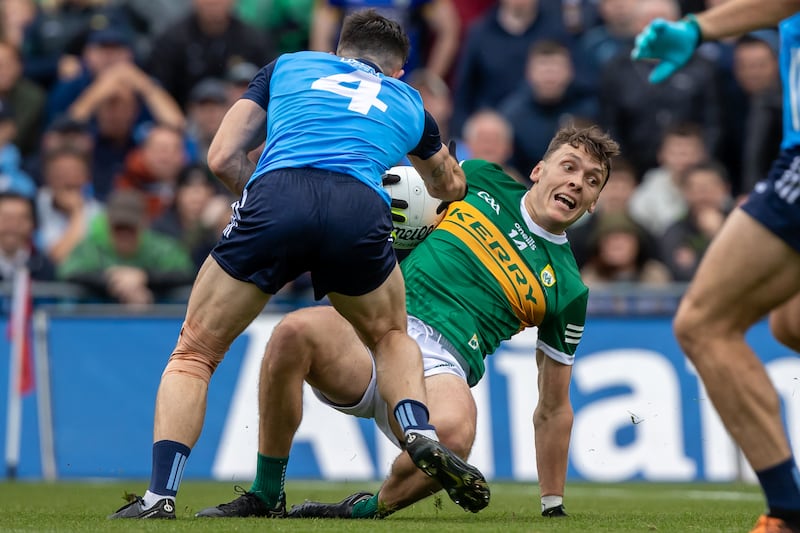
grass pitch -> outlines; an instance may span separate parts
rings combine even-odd
[[[418,503],[384,520],[307,520],[225,519],[194,519],[193,514],[199,509],[232,500],[235,496],[232,483],[198,482],[189,480],[183,483],[177,504],[177,521],[109,521],[106,517],[124,503],[122,496],[124,491],[142,493],[146,487],[145,481],[119,482],[44,483],[10,482],[0,483],[0,531],[57,531],[61,532],[110,531],[183,531],[196,533],[261,530],[283,532],[336,532],[367,531],[383,532],[527,532],[748,532],[763,509],[762,497],[758,487],[747,485],[715,484],[568,484],[565,502],[570,518],[546,519],[539,515],[538,493],[533,484],[491,483],[492,501],[489,507],[477,514],[465,513],[442,493]],[[357,490],[376,490],[378,483],[293,482],[287,484],[288,505],[299,503],[305,498],[326,501],[337,501]]]

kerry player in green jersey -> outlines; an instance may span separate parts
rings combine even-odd
[[[593,210],[610,171],[610,159],[618,153],[618,144],[597,128],[578,129],[570,127],[557,131],[544,157],[531,172],[532,189],[528,190],[494,164],[479,160],[462,162],[469,187],[465,199],[451,204],[439,226],[402,262],[408,311],[408,331],[422,349],[431,420],[444,444],[466,460],[474,441],[478,411],[469,389],[485,375],[484,358],[495,351],[501,342],[527,327],[538,327],[537,354],[539,400],[533,416],[542,512],[543,516],[565,516],[563,500],[573,414],[569,399],[571,366],[584,329],[588,291],[581,279],[564,231],[585,213]],[[287,458],[302,416],[302,382],[308,382],[320,400],[347,414],[370,418],[399,447],[402,434],[376,389],[374,362],[352,327],[330,307],[311,307],[288,314],[274,330],[262,362],[259,386],[259,465],[266,464],[269,458]],[[337,503],[308,502],[292,507],[289,517],[374,518],[385,516],[441,489],[437,482],[419,471],[406,453],[400,453],[378,494],[359,492]],[[259,466],[253,485],[234,501],[202,510],[198,516],[267,516],[262,501],[283,496],[285,470],[273,475]]]

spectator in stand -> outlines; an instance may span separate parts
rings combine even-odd
[[[578,118],[591,122],[596,120],[598,113],[597,102],[594,96],[587,94],[574,83],[575,79],[574,69],[569,50],[563,45],[551,40],[539,40],[532,45],[528,54],[525,70],[525,79],[516,90],[498,105],[498,109],[511,123],[514,134],[514,144],[512,166],[518,169],[531,169],[543,158],[553,133],[573,118]]]
[[[138,59],[149,57],[154,39],[169,27],[188,14],[191,10],[192,0],[111,0],[122,7],[130,14],[137,31],[137,35],[135,47]]]
[[[578,69],[578,76],[582,84],[595,89],[599,87],[600,74],[607,63],[621,53],[625,53],[631,49],[634,36],[632,21],[632,14],[635,10],[636,0],[598,0],[598,10],[603,23],[588,30],[580,37],[576,48],[577,52],[575,57]]]
[[[179,175],[187,161],[184,137],[183,132],[171,126],[157,124],[150,127],[140,145],[128,154],[122,171],[115,180],[114,189],[133,189],[142,193],[145,200],[147,218],[149,223],[161,215],[173,202]]]
[[[0,280],[11,280],[16,269],[23,265],[28,266],[32,280],[51,281],[54,276],[54,267],[47,257],[36,249],[34,245],[35,218],[33,201],[28,197],[9,190],[0,190]]]
[[[473,24],[483,16],[491,7],[495,5],[495,0],[456,0],[453,2],[459,17],[462,38],[466,34]]]
[[[746,144],[777,143],[769,154],[757,154],[758,158],[767,158],[761,164],[766,164],[762,176],[766,174],[773,157],[777,155],[781,126],[781,104],[780,83],[777,64],[777,55],[779,38],[776,29],[762,29],[747,34],[703,43],[697,49],[697,54],[714,62],[720,84],[723,127],[719,146],[715,153],[716,158],[725,166],[732,180],[731,184],[733,193],[738,194],[748,191],[756,180],[745,186],[745,165],[749,164]],[[766,93],[757,97],[753,94],[754,85],[762,85],[764,77],[775,76],[769,83],[775,85],[771,94]],[[752,136],[751,111],[758,106],[756,121],[767,121],[755,126],[755,137]],[[760,145],[755,152],[764,150],[766,146]],[[777,113],[778,123],[774,122]],[[777,132],[768,132],[774,128]]]
[[[460,31],[458,15],[452,0],[428,0],[400,1],[372,0],[316,0],[313,9],[310,39],[310,48],[314,50],[330,52],[335,50],[342,22],[345,16],[354,11],[366,8],[375,8],[382,15],[401,24],[411,43],[411,49],[404,68],[406,75],[418,68],[424,67],[441,78],[446,80],[458,52]]]
[[[632,216],[657,238],[661,237],[666,228],[683,216],[687,207],[680,185],[682,177],[686,170],[708,158],[709,154],[704,143],[701,128],[695,124],[686,123],[671,126],[663,136],[658,153],[659,166],[646,171],[630,202],[630,211]]]
[[[627,283],[653,285],[665,285],[672,281],[669,269],[657,259],[656,252],[648,248],[646,237],[640,232],[638,224],[631,218],[622,212],[603,218],[597,226],[592,237],[590,255],[588,261],[580,270],[582,279],[590,288],[599,287],[610,284]]]
[[[0,33],[4,42],[8,43],[13,46],[16,50],[20,50],[23,45],[26,29],[36,17],[37,13],[37,4],[35,0],[4,0],[0,5]]]
[[[80,75],[83,68],[81,63],[86,60],[86,55],[82,53],[87,30],[97,30],[112,27],[130,29],[131,21],[123,5],[113,5],[107,0],[52,0],[45,2],[38,2],[38,8],[35,17],[25,29],[21,50],[26,76],[47,89],[52,87],[60,80],[67,80]]]
[[[274,58],[274,49],[266,34],[243,22],[232,13],[234,0],[192,0],[192,9],[189,14],[165,30],[155,41],[149,58],[147,71],[156,77],[183,109],[186,105],[191,89],[204,78],[224,78],[226,71],[236,63],[244,61],[262,66]]]
[[[610,176],[597,203],[594,212],[586,215],[577,223],[567,230],[569,241],[578,266],[583,267],[589,259],[591,244],[597,229],[606,217],[617,217],[623,215],[630,217],[630,200],[638,184],[638,180],[633,166],[626,160],[621,157],[616,157],[612,162]],[[652,235],[639,223],[634,221],[649,250],[657,250],[658,246]]]
[[[424,68],[420,68],[411,72],[407,77],[407,82],[420,93],[425,109],[431,114],[438,124],[441,138],[447,140],[451,139],[449,127],[452,118],[453,108],[452,94],[445,80],[431,70]]]
[[[151,78],[132,63],[121,63],[107,69],[86,89],[69,109],[69,116],[76,121],[92,121],[95,131],[95,144],[93,158],[94,193],[99,200],[104,201],[110,191],[116,175],[122,171],[123,163],[128,154],[136,145],[137,125],[144,125],[149,115],[158,123],[180,129],[184,127],[185,119],[181,110],[173,98]]]
[[[733,206],[730,183],[725,169],[719,162],[709,161],[693,166],[683,173],[681,181],[681,190],[687,206],[687,211],[685,215],[668,227],[660,239],[661,255],[676,281],[691,281],[705,251],[713,238],[719,231]]]
[[[259,70],[259,67],[251,63],[245,62],[241,62],[229,68],[225,76],[225,80],[227,83],[227,98],[229,106],[241,97],[247,89],[250,82]]]
[[[90,86],[107,70],[120,63],[134,63],[135,58],[129,31],[123,27],[108,26],[91,30],[87,35],[80,53],[80,61],[74,73],[62,75],[53,85],[48,97],[46,119],[48,123],[54,118],[67,110],[84,91]]]
[[[773,30],[762,30],[745,35],[736,41],[734,52],[733,75],[747,98],[746,113],[736,110],[744,118],[743,137],[737,153],[741,159],[741,175],[733,190],[734,195],[741,196],[750,192],[755,184],[765,178],[773,162],[779,154],[781,139],[782,111],[782,92],[778,65],[777,36]]]
[[[622,150],[635,166],[639,175],[658,164],[657,155],[660,141],[665,131],[672,125],[685,122],[694,122],[702,128],[703,139],[710,153],[714,153],[718,146],[721,133],[721,118],[720,95],[713,65],[705,59],[696,54],[688,64],[675,76],[661,84],[656,85],[648,83],[648,76],[656,63],[634,62],[630,57],[630,48],[606,64],[601,75],[600,92],[601,122],[621,144]],[[633,30],[636,34],[655,18],[676,21],[681,13],[675,0],[637,0],[633,15]]]
[[[150,117],[158,122],[182,129],[185,125],[185,119],[183,113],[177,103],[154,79],[133,63],[128,61],[119,61],[109,65],[102,69],[88,86],[82,91],[68,108],[69,115],[77,121],[89,121],[100,104],[116,92],[124,88],[133,92],[137,100],[143,106],[135,118],[141,123],[146,122]]]
[[[199,82],[191,91],[187,106],[187,139],[190,146],[191,159],[206,164],[208,149],[227,111],[232,103],[229,85],[221,80],[208,78]],[[248,65],[245,62],[236,66]]]
[[[139,191],[123,190],[112,193],[108,199],[106,216],[99,219],[87,236],[57,268],[57,275],[60,279],[80,284],[105,301],[115,301],[138,309],[168,299],[171,291],[191,284],[195,273],[194,267],[188,255],[177,241],[154,232],[147,227],[147,217],[144,198]]]
[[[18,51],[11,43],[0,41],[0,99],[8,105],[13,111],[16,128],[16,135],[13,142],[19,149],[23,157],[29,156],[36,149],[38,144],[46,99],[45,93],[38,85],[22,76],[22,62]]]
[[[517,89],[525,80],[525,64],[531,44],[544,38],[568,43],[569,37],[559,13],[547,16],[538,0],[499,0],[496,6],[488,10],[471,28],[463,45],[456,70],[455,96],[452,132],[455,136],[460,136],[465,120],[475,111],[485,108],[496,108],[503,99]]]
[[[513,128],[511,124],[504,116],[493,110],[486,109],[477,111],[467,119],[463,129],[463,145],[467,155],[458,159],[481,159],[501,165],[505,173],[529,187],[531,183],[527,176],[523,176],[517,169],[510,164],[513,151]]]
[[[21,167],[22,162],[18,148],[13,144],[13,140],[16,136],[16,125],[11,107],[0,100],[0,191],[11,190],[19,194],[32,199],[35,195],[36,185],[29,175]]]
[[[87,123],[74,120],[65,114],[56,118],[43,133],[39,141],[39,148],[29,157],[24,162],[24,167],[38,185],[42,185],[44,181],[43,173],[44,155],[64,148],[68,148],[80,152],[90,159],[94,148],[94,137]]]
[[[237,0],[236,5],[236,13],[245,22],[267,33],[271,34],[276,46],[276,54],[289,53],[309,49],[309,40],[314,0]]]
[[[184,167],[179,174],[173,204],[153,222],[152,230],[170,236],[181,243],[189,254],[198,271],[220,236],[222,229],[213,216],[207,221],[204,216],[216,194],[216,188],[206,167],[198,164],[191,164]],[[226,206],[232,201],[226,198]],[[225,217],[225,225],[229,221],[229,217]]]
[[[86,237],[92,220],[104,211],[102,205],[91,194],[91,170],[87,153],[68,146],[62,146],[44,154],[43,169],[44,184],[37,192],[36,200],[38,227],[38,241],[41,248],[53,263],[58,264],[64,261],[78,243]]]

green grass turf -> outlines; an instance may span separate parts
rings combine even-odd
[[[441,493],[416,504],[384,520],[321,520],[195,519],[192,514],[201,508],[232,500],[235,496],[232,483],[198,482],[190,480],[182,484],[177,507],[177,521],[109,521],[106,517],[124,503],[122,496],[124,491],[143,493],[146,482],[65,482],[52,484],[25,482],[0,482],[0,531],[76,531],[189,531],[194,532],[243,531],[315,532],[375,531],[424,533],[459,532],[650,532],[748,532],[763,508],[761,493],[757,487],[746,485],[716,484],[568,484],[566,503],[570,518],[546,519],[540,516],[537,492],[533,484],[492,483],[492,501],[489,507],[476,515],[464,512]],[[301,502],[305,498],[336,502],[356,490],[375,490],[378,485],[373,483],[293,482],[287,484],[288,505]]]

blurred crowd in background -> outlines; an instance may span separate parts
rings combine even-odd
[[[206,168],[206,153],[221,119],[260,68],[281,54],[307,49],[333,51],[342,18],[350,10],[371,6],[405,25],[413,45],[404,80],[420,91],[426,107],[438,120],[444,140],[457,139],[460,157],[496,161],[523,184],[556,130],[565,123],[596,124],[612,133],[623,148],[596,210],[568,233],[586,283],[591,287],[611,284],[664,285],[688,280],[729,211],[764,177],[780,145],[781,103],[776,31],[760,31],[729,40],[703,44],[687,67],[660,86],[646,81],[652,65],[630,60],[634,36],[654,18],[674,20],[725,0],[2,0],[0,16],[0,280],[9,279],[17,265],[27,262],[34,280],[76,282],[99,300],[147,307],[190,283],[229,219],[232,197]],[[300,279],[287,291],[307,291],[308,282]]]

